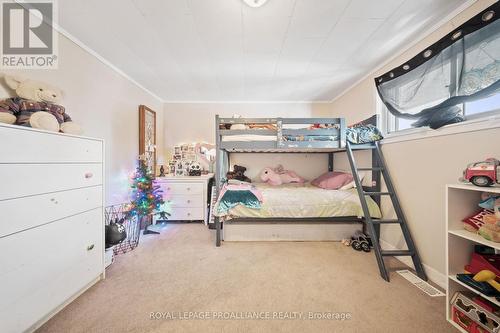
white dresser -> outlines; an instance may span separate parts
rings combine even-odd
[[[170,209],[170,215],[169,220],[193,221],[200,220],[208,224],[208,207],[207,203],[208,187],[209,180],[213,178],[213,174],[198,176],[169,176],[156,178],[157,183],[159,184],[163,193],[163,198]]]
[[[31,331],[37,328],[80,294],[104,276],[103,160],[104,144],[102,140],[74,136],[0,124],[0,320],[0,333]]]

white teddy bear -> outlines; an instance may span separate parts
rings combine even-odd
[[[44,82],[21,78],[16,76],[5,75],[4,79],[7,85],[16,92],[17,96],[0,101],[0,123],[14,124],[24,126],[58,132],[62,132],[77,135],[82,134],[82,128],[77,124],[72,121],[70,116],[65,112],[65,108],[58,104],[62,99],[62,91]]]

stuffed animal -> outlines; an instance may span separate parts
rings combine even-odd
[[[80,126],[72,121],[71,117],[65,112],[65,108],[58,104],[62,99],[62,91],[43,82],[6,75],[4,78],[7,85],[16,92],[17,96],[0,101],[0,123],[14,124],[24,126],[52,131],[73,134],[81,134],[82,130]]]
[[[280,164],[275,168],[266,167],[262,170],[260,174],[260,178],[262,181],[274,186],[289,183],[304,183],[305,180],[294,172],[290,170],[285,170]]]
[[[201,176],[201,166],[199,162],[193,161],[189,166],[189,176]]]
[[[242,166],[236,165],[234,165],[233,170],[234,171],[231,171],[227,172],[226,177],[228,179],[235,179],[241,181],[247,182],[251,182],[251,179],[247,177],[244,173],[246,172],[247,168]]]

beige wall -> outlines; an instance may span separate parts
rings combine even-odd
[[[59,66],[57,70],[11,70],[2,72],[9,74],[17,74],[30,78],[47,82],[63,89],[65,94],[63,104],[75,122],[79,123],[83,126],[86,136],[104,138],[106,142],[106,205],[121,203],[127,201],[129,190],[129,175],[134,170],[138,153],[138,105],[144,104],[157,111],[158,144],[161,151],[163,143],[163,132],[162,103],[152,96],[101,62],[65,37],[60,36],[59,43]],[[14,93],[0,84],[0,99],[10,96]]]
[[[165,103],[164,108],[165,147],[167,155],[170,154],[173,146],[180,143],[201,142],[215,143],[215,115],[226,117],[232,117],[235,113],[245,117],[321,117],[329,115],[329,104],[319,103],[310,104],[306,103]],[[311,179],[327,171],[327,157],[323,154],[231,154],[231,164],[240,164],[247,167],[247,175],[254,180],[263,167],[281,164],[290,169],[294,170],[307,179]]]
[[[168,149],[174,145],[180,143],[206,141],[204,142],[214,143],[215,137],[215,117],[217,114],[223,117],[231,117],[235,114],[239,114],[243,117],[321,117],[328,114],[330,105],[323,103],[317,103],[313,104],[305,103],[273,103],[268,103],[164,103],[165,125],[165,148]]]
[[[500,157],[500,147],[496,139],[500,134],[499,128],[477,132],[473,132],[408,141],[391,143],[383,145],[383,150],[390,171],[423,261],[429,268],[443,274],[445,273],[445,183],[456,183],[467,163],[493,156]],[[480,0],[456,17],[400,56],[362,81],[332,103],[332,116],[346,116],[349,122],[358,121],[377,112],[377,98],[373,78],[403,63],[480,11],[496,1]],[[399,232],[392,227],[384,227],[381,238],[393,246],[399,247],[403,244]],[[384,202],[383,207],[386,215],[390,215],[392,212]]]

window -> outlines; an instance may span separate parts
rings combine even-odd
[[[466,120],[476,119],[494,114],[500,114],[500,93],[499,93],[487,98],[471,102],[465,103],[462,106],[462,111],[465,116]],[[415,121],[411,119],[405,119],[396,117],[389,112],[383,103],[379,100],[382,105],[382,110],[386,118],[386,133],[392,133],[407,130],[412,128],[411,124]],[[425,105],[418,108],[421,109],[425,108]]]

